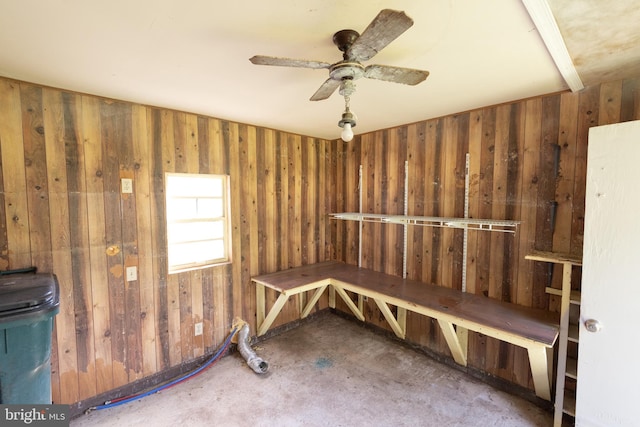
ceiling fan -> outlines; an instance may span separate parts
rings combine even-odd
[[[352,127],[356,126],[355,116],[350,110],[350,96],[355,92],[355,85],[353,81],[362,77],[411,85],[415,85],[425,80],[430,73],[427,71],[382,65],[371,65],[365,66],[360,62],[369,60],[413,25],[413,20],[402,11],[384,9],[375,17],[362,34],[350,29],[340,30],[333,35],[333,42],[343,54],[343,60],[331,64],[326,62],[285,58],[256,55],[249,59],[253,64],[307,68],[329,70],[329,77],[312,96],[310,100],[317,101],[329,98],[339,86],[341,94],[345,100],[345,110],[338,124],[343,130],[341,134],[342,139],[347,142],[353,138]]]
[[[336,32],[333,37],[333,42],[343,53],[343,60],[331,64],[326,62],[255,55],[250,60],[253,64],[307,68],[329,70],[329,77],[312,96],[310,100],[317,101],[329,98],[338,87],[348,96],[355,90],[349,83],[362,77],[411,85],[415,85],[425,80],[430,73],[427,71],[382,65],[362,65],[361,61],[369,60],[413,25],[413,20],[403,12],[387,9],[383,9],[360,35],[356,30],[347,29]]]

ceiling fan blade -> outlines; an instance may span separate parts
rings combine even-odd
[[[383,9],[376,17],[350,47],[347,52],[348,56],[359,61],[365,61],[371,58],[413,25],[413,20],[403,12],[389,9]]]
[[[331,64],[325,62],[305,60],[285,58],[265,56],[261,55],[256,55],[249,59],[253,64],[260,65],[282,66],[293,67],[307,68],[318,69],[326,69],[330,68]]]
[[[333,93],[340,85],[341,81],[329,78],[319,88],[310,99],[312,101],[317,101],[326,99],[330,97]]]
[[[410,85],[415,85],[425,80],[430,72],[421,70],[397,67],[378,65],[370,65],[365,68],[364,76],[367,78],[375,79]]]

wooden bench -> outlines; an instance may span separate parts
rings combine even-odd
[[[467,366],[466,340],[458,337],[465,328],[527,349],[536,395],[550,401],[550,382],[552,363],[553,347],[558,335],[558,323],[557,314],[543,310],[534,309],[452,289],[428,284],[378,272],[334,261],[329,261],[258,276],[251,278],[257,284],[257,335],[263,335],[268,330],[290,297],[308,291],[313,292],[300,311],[300,318],[306,318],[326,289],[332,289],[340,296],[358,319],[365,321],[361,304],[356,304],[346,292],[349,291],[374,300],[397,337],[404,339],[406,330],[406,309],[437,320],[454,359],[459,365]],[[265,291],[267,287],[279,292],[279,296],[267,314],[266,309]],[[329,305],[335,309],[335,298],[330,294]],[[396,306],[395,316],[390,306]]]

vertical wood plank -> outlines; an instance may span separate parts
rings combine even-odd
[[[459,218],[464,217],[465,189],[466,155],[468,151],[470,113],[459,114],[457,121],[457,136],[454,142],[456,154],[454,166],[454,170],[455,186],[456,190],[454,194],[454,212],[453,216]],[[454,229],[453,238],[453,258],[452,287],[458,289],[462,289],[463,251],[464,232],[460,229]]]
[[[523,205],[520,215],[521,224],[518,230],[521,254],[525,254],[535,249],[537,193],[539,179],[538,175],[539,153],[541,137],[542,103],[540,99],[534,99],[526,102],[526,107],[527,116],[525,126],[525,135],[523,159],[523,173],[521,195]],[[514,301],[522,305],[531,306],[533,302],[532,297],[532,280],[534,263],[529,261],[520,266],[518,273],[518,288]]]
[[[168,284],[167,243],[166,232],[160,232],[166,228],[164,177],[163,142],[166,138],[165,127],[166,118],[163,117],[163,112],[158,109],[152,109],[149,118],[151,122],[150,126],[152,134],[150,154],[151,170],[151,209],[150,216],[151,228],[156,231],[153,235],[154,256],[153,261],[154,296],[157,325],[156,329],[157,333],[156,342],[156,365],[160,371],[171,366],[170,353],[168,300],[167,288]]]
[[[409,174],[408,179],[408,214],[414,216],[418,216],[422,215],[424,211],[425,187],[421,181],[424,176],[425,158],[425,121],[420,123],[409,125],[407,131],[407,148],[408,170]],[[421,247],[423,232],[423,227],[408,227],[407,232],[408,247],[407,260],[407,277],[413,280],[422,280],[422,272],[424,259]]]
[[[103,173],[105,220],[106,248],[107,260],[110,315],[111,326],[109,332],[112,339],[112,367],[114,386],[118,387],[128,383],[127,334],[126,300],[124,278],[124,256],[122,222],[122,209],[120,193],[120,165],[118,149],[120,145],[120,140],[125,132],[125,124],[119,110],[120,104],[104,100],[101,104],[102,141],[103,155]]]
[[[87,228],[89,244],[91,292],[92,298],[95,354],[96,386],[96,393],[102,393],[113,388],[111,330],[108,281],[107,252],[105,225],[104,193],[103,177],[100,108],[100,103],[95,97],[83,96],[82,101],[82,126],[85,170],[86,180],[88,228]]]
[[[575,119],[578,115],[579,101],[579,95],[572,93],[561,94],[559,125],[559,138],[558,142],[560,151],[559,166],[559,173],[555,199],[557,203],[556,221],[555,232],[553,236],[553,247],[554,251],[569,253],[571,249],[571,229],[574,195],[573,183],[575,174],[577,143],[577,124]]]
[[[302,162],[302,156],[301,137],[294,135],[287,135],[287,142],[288,183],[287,187],[289,191],[288,200],[288,226],[290,230],[289,238],[288,253],[289,267],[298,266],[302,265],[302,222],[301,224],[302,212],[301,210],[303,193],[302,188],[302,179],[301,179],[303,167]]]
[[[440,215],[444,217],[456,217],[455,206],[457,189],[456,186],[457,147],[458,131],[458,116],[449,116],[444,119],[444,126],[442,142],[443,148],[441,175],[442,187],[441,202],[442,210]],[[436,282],[437,285],[452,288],[457,285],[453,283],[454,255],[454,229],[446,227],[441,230],[441,279]]]
[[[586,88],[579,93],[579,100],[577,122],[577,139],[578,143],[576,153],[576,165],[574,183],[574,198],[572,220],[572,232],[571,253],[582,253],[582,248],[584,237],[584,215],[586,180],[586,165],[589,127],[598,125],[599,121],[598,109],[600,90],[600,86],[594,86]]]
[[[134,190],[136,197],[136,220],[138,263],[137,267],[140,298],[140,328],[142,352],[142,375],[149,376],[157,371],[156,320],[156,310],[153,274],[153,234],[159,232],[151,227],[152,223],[150,215],[152,210],[151,204],[152,198],[151,184],[152,180],[152,153],[149,141],[153,141],[153,132],[151,128],[151,113],[149,109],[142,106],[134,105],[132,111],[132,127],[133,137],[132,141],[134,178]]]
[[[130,281],[126,279],[126,274],[123,273],[125,308],[125,318],[127,366],[127,373],[129,382],[142,378],[142,353],[140,309],[140,300],[139,279]],[[121,193],[121,209],[123,264],[123,268],[134,267],[138,269],[138,256],[136,214],[136,193]],[[119,183],[124,178],[133,179],[135,171],[134,166],[132,115],[132,104],[117,104],[118,124],[121,128],[118,133],[117,144],[118,142]]]
[[[166,276],[166,302],[168,337],[168,351],[170,367],[182,362],[181,324],[180,301],[180,273]],[[180,161],[176,157],[176,124],[181,125],[180,120],[175,117],[176,112],[168,111],[161,111],[161,160],[163,176],[162,188],[158,189],[164,196],[164,173],[169,172],[180,172],[175,165]],[[163,200],[162,211],[162,223],[158,225],[166,228],[166,200]],[[163,258],[160,262],[167,263],[167,258]],[[166,249],[166,236],[163,244]]]
[[[80,96],[64,93],[63,98],[64,117],[63,122],[64,132],[67,185],[69,208],[70,239],[72,266],[74,305],[77,355],[77,366],[79,386],[79,399],[85,399],[96,395],[96,376],[94,363],[95,357],[92,297],[91,293],[89,268],[90,264],[88,235],[86,231],[88,227],[88,219],[84,157],[84,145],[80,121],[82,117],[82,105]]]
[[[55,320],[56,327],[57,349],[60,380],[60,403],[72,403],[78,401],[80,397],[77,370],[77,347],[75,329],[75,318],[73,278],[70,239],[69,208],[69,202],[66,171],[63,100],[60,92],[45,88],[43,95],[46,152],[49,195],[49,206],[51,221],[51,230],[53,265],[53,272],[57,276],[60,287],[60,311]]]
[[[24,144],[21,126],[21,105],[19,84],[1,79],[0,84],[0,150],[3,161],[2,166],[6,223],[7,249],[3,256],[6,260],[0,266],[6,268],[23,268],[31,266],[31,253],[29,237],[29,217],[27,201],[22,195],[26,188]]]
[[[480,193],[481,158],[482,146],[482,138],[483,110],[475,110],[470,112],[468,149],[469,157],[469,218],[480,218],[479,211],[479,205],[481,200]],[[482,290],[477,281],[478,273],[477,252],[479,236],[482,232],[472,232],[468,232],[467,255],[467,292],[472,293],[478,293]],[[474,332],[468,332],[468,343],[467,359],[469,366],[484,366],[484,349],[482,335]]]
[[[47,179],[46,146],[45,147],[42,95],[42,89],[36,86],[21,83],[20,88],[22,116],[22,129],[24,149],[27,203],[29,210],[29,234],[30,238],[31,262],[41,272],[53,272],[53,265],[50,229],[49,199],[49,191]],[[51,377],[52,398],[54,402],[60,401],[60,383],[57,356],[57,342],[54,335],[52,342]],[[4,193],[2,185],[2,163],[0,154],[0,193]],[[6,230],[5,226],[4,215],[0,212],[0,228]],[[3,211],[4,205],[3,201],[4,197],[0,197],[0,211]],[[7,254],[2,248],[5,245],[0,244],[0,253]],[[5,241],[1,236],[7,233],[0,233],[0,242]],[[2,134],[0,130],[0,146],[2,143]],[[0,256],[1,265],[3,255]]]
[[[46,152],[44,133],[42,94],[42,89],[35,86],[23,84],[20,91],[21,98],[22,130],[24,149],[25,171],[27,202],[31,260],[32,265],[36,266],[40,272],[52,272],[51,245],[51,239],[49,225],[50,221],[48,195]]]
[[[245,301],[245,292],[249,283],[248,271],[242,269],[242,262],[237,262],[230,265],[225,266],[228,275],[232,275],[231,280],[226,282],[225,290],[227,293],[225,296],[225,305],[228,309],[225,314],[227,332],[229,331],[232,320],[234,317],[248,318],[248,313],[244,313]],[[230,154],[234,147],[237,147],[240,142],[239,125],[236,123],[229,123],[227,139],[228,143],[223,145],[223,163],[226,174],[230,174],[229,164]],[[251,301],[256,301],[254,296]]]

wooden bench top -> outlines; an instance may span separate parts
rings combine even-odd
[[[336,261],[326,262],[298,267],[251,278],[255,282],[284,293],[299,287],[330,280],[334,285],[336,281],[359,288],[358,292],[364,295],[371,294],[379,294],[418,307],[424,307],[475,323],[485,325],[489,328],[500,330],[542,343],[550,347],[554,344],[558,334],[558,317],[557,313],[517,305],[482,296],[386,274]]]

